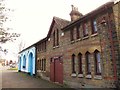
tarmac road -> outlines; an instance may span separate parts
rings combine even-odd
[[[65,90],[69,87],[65,86],[63,86],[53,83],[49,81],[44,80],[40,78],[34,77],[27,74],[26,73],[18,72],[15,70],[7,70],[7,67],[3,67],[2,70],[2,72],[0,70],[0,73],[3,73],[1,75],[0,80],[2,80],[2,88],[63,88],[61,89],[66,88]]]

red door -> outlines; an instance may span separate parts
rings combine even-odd
[[[59,83],[63,84],[63,68],[62,59],[59,57],[55,58],[53,58],[54,62],[52,62],[50,66],[50,70],[51,78],[50,76],[51,80],[51,81],[55,82],[59,82]]]

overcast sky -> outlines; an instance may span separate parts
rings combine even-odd
[[[71,9],[71,5],[75,5],[73,6],[78,7],[78,10],[83,14],[85,14],[93,10],[103,4],[111,0],[6,0],[6,3],[7,7],[14,9],[14,12],[10,14],[10,18],[13,20],[7,25],[11,28],[13,28],[13,31],[20,33],[21,33],[21,35],[20,40],[15,42],[15,44],[11,44],[3,45],[12,51],[8,54],[9,59],[13,57],[12,54],[13,53],[17,53],[15,52],[19,50],[17,48],[18,46],[18,41],[19,43],[21,39],[26,45],[26,47],[38,41],[46,36],[49,30],[53,17],[54,16],[62,18],[68,20],[70,20],[70,18],[69,14],[72,8]]]

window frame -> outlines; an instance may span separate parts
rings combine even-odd
[[[55,47],[55,30],[53,33],[53,47]]]
[[[75,66],[75,54],[72,54],[72,73],[76,73]]]
[[[25,70],[26,66],[26,56],[24,54],[23,59],[23,67]]]
[[[88,52],[85,53],[86,65],[86,71],[87,75],[91,75],[91,64],[90,53]]]
[[[83,30],[83,35],[84,37],[88,36],[88,29],[87,22],[85,22],[82,24]]]
[[[93,18],[91,22],[92,22],[91,26],[92,24],[92,34],[94,34],[98,32],[97,21],[97,19],[95,17],[94,20]]]
[[[70,41],[74,41],[74,29],[73,27],[70,31]]]
[[[59,43],[59,30],[57,28],[56,33],[57,37],[56,40],[56,44],[58,47]]]
[[[76,28],[76,39],[80,39],[80,25],[77,25]]]
[[[46,59],[44,59],[44,70],[42,71],[46,71]]]
[[[101,63],[100,52],[97,50],[94,51],[95,64],[95,74],[97,75],[101,75],[101,71],[102,73],[101,68]],[[98,58],[97,54],[98,55],[99,53],[99,60]],[[98,63],[98,61],[99,61],[99,62]]]
[[[78,74],[83,74],[82,67],[82,54],[80,52],[78,55],[78,63],[79,69],[77,70],[79,70]]]
[[[40,58],[40,69],[42,72],[42,60]]]

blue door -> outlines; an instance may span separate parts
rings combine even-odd
[[[29,55],[29,72],[32,77],[33,74],[33,54],[31,52]]]

